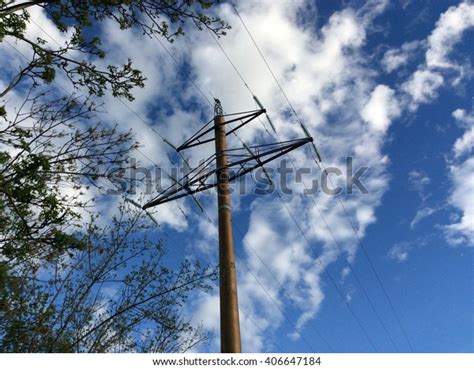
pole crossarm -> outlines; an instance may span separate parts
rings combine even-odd
[[[298,139],[243,148],[229,149],[225,151],[230,160],[226,168],[230,169],[229,181],[232,181],[247,174],[259,167],[261,167],[275,159],[295,149],[313,141],[312,137],[308,137]],[[145,209],[188,196],[216,187],[218,183],[215,175],[218,169],[215,164],[216,153],[190,171],[180,179],[175,179],[173,184],[160,193],[157,197],[143,206],[143,209]]]
[[[214,131],[215,127],[213,125],[209,127],[214,120],[211,120],[185,142],[176,149],[179,152],[186,149],[207,143],[211,142],[215,140],[214,136],[206,138],[205,136]],[[226,136],[236,131],[255,119],[262,114],[266,113],[266,109],[259,109],[245,112],[222,115],[225,117],[232,117],[231,119],[227,120],[222,124],[226,125],[235,122],[240,121],[240,124],[226,132]]]

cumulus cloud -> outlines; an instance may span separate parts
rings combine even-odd
[[[458,210],[460,214],[460,219],[455,223],[447,226],[447,235],[449,243],[454,246],[461,245],[474,246],[474,204],[472,200],[474,197],[474,157],[471,157],[457,165],[451,165],[449,169],[452,181],[453,187],[452,193],[450,197],[450,204]]]
[[[436,27],[428,38],[428,49],[426,53],[426,63],[429,68],[446,68],[457,67],[449,58],[449,54],[453,49],[455,44],[460,41],[464,32],[470,28],[474,27],[474,5],[469,1],[465,1],[457,6],[450,7],[446,12],[442,14],[437,23]]]
[[[386,132],[392,120],[400,115],[400,109],[397,101],[394,96],[394,90],[384,85],[378,85],[372,92],[369,100],[362,111],[362,118],[375,130],[383,133]]]
[[[289,7],[277,2],[263,10],[258,2],[244,2],[239,10],[300,116],[314,135],[325,156],[327,165],[342,165],[346,156],[354,156],[354,166],[371,165],[371,174],[366,183],[371,194],[348,198],[345,205],[361,237],[367,226],[376,220],[374,211],[387,187],[386,166],[389,162],[381,150],[386,132],[392,120],[400,114],[398,104],[392,88],[374,83],[372,72],[364,66],[363,49],[371,19],[385,9],[387,1],[370,2],[377,7],[358,12],[349,8],[334,13],[324,25],[316,32],[295,21],[296,6]],[[293,323],[296,328],[289,337],[298,339],[298,332],[316,316],[326,293],[320,280],[323,267],[332,264],[340,255],[312,200],[300,195],[303,189],[289,182],[294,194],[283,206],[279,198],[267,198],[255,201],[251,208],[249,228],[244,240],[244,256],[238,261],[239,279],[239,300],[243,309],[252,314],[252,319],[263,325],[269,334],[285,321],[280,310],[268,297],[267,292],[277,301],[283,302],[282,309],[297,305],[301,308]],[[245,32],[228,7],[223,6],[220,12],[232,22],[233,30],[221,42],[235,64],[271,114],[281,138],[301,137],[302,132],[288,111],[288,107]],[[192,50],[197,78],[217,94],[228,110],[238,110],[243,102],[249,101],[249,95],[215,45],[207,40],[205,35],[198,35],[201,47]],[[345,252],[353,259],[357,250],[352,229],[336,199],[318,193],[314,198]],[[297,166],[313,166],[311,159],[303,150],[291,155]],[[259,128],[250,128],[245,133],[248,140],[258,140]],[[242,337],[246,347],[263,347]],[[292,214],[310,244],[307,243],[293,222]],[[266,292],[256,282],[254,276],[265,286]],[[288,46],[283,53],[282,43]],[[251,268],[251,275],[244,264]],[[209,68],[215,72],[209,75]]]
[[[472,152],[474,141],[474,130],[473,132],[474,117],[473,113],[467,113],[463,110],[457,108],[452,115],[465,129],[465,133],[457,139],[453,147],[453,154],[454,158],[449,162],[449,169],[452,185],[452,192],[448,202],[458,211],[458,220],[453,224],[446,226],[446,236],[449,243],[454,246],[463,245],[474,246],[474,203],[472,200],[474,197],[474,156]]]
[[[466,67],[451,59],[450,56],[455,47],[462,39],[464,33],[474,27],[474,4],[470,1],[465,1],[456,6],[452,6],[442,13],[433,30],[427,39],[427,50],[425,54],[425,60],[406,82],[402,84],[402,89],[410,98],[409,108],[414,112],[420,104],[430,102],[437,98],[439,88],[447,83],[453,86],[457,85],[466,73],[465,69]],[[395,63],[403,61],[403,57],[395,58]],[[456,73],[456,77],[452,77],[452,73]]]
[[[444,84],[444,79],[441,74],[427,69],[422,69],[416,71],[407,82],[403,83],[402,89],[411,96],[412,100],[411,110],[414,110],[421,103],[427,103],[436,98],[438,90]]]
[[[458,157],[471,152],[473,150],[474,144],[474,127],[472,127],[467,131],[466,131],[462,137],[457,139],[456,141],[453,149],[456,156]]]
[[[466,126],[474,125],[474,114],[470,113],[472,114],[467,113],[464,109],[456,109],[452,114],[452,115],[456,120],[458,122],[462,124],[463,125],[468,125]]]
[[[390,49],[385,52],[381,62],[382,65],[385,70],[390,73],[408,64],[415,54],[417,50],[423,48],[423,43],[419,41],[413,41],[404,43],[400,48]]]
[[[474,114],[468,114],[465,110],[457,109],[451,114],[460,124],[466,128],[465,132],[461,137],[457,139],[454,145],[453,150],[455,157],[458,158],[466,154],[470,154],[473,150],[474,146]]]

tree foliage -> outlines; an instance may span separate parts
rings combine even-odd
[[[47,99],[47,93],[34,94],[30,91],[12,119],[3,118],[3,124],[0,133],[0,145],[8,149],[0,153],[0,241],[2,255],[12,261],[20,261],[26,257],[45,258],[53,254],[61,254],[68,248],[78,248],[82,246],[68,232],[75,224],[80,225],[79,211],[92,205],[83,199],[83,190],[95,185],[98,179],[108,177],[111,169],[124,171],[130,167],[128,154],[138,145],[131,132],[119,132],[117,127],[109,127],[99,123],[89,124],[98,106],[89,99],[84,99],[73,96]]]
[[[192,327],[183,317],[182,306],[192,291],[199,289],[206,291],[210,288],[210,281],[216,277],[216,272],[186,260],[175,270],[164,267],[165,251],[161,242],[154,242],[143,236],[143,231],[149,227],[142,214],[122,205],[119,212],[108,226],[100,227],[92,222],[85,233],[77,235],[82,245],[81,249],[71,250],[66,254],[52,255],[45,264],[31,258],[6,272],[8,267],[4,262],[0,262],[0,325],[0,352],[185,352],[208,337],[197,327]]]
[[[40,82],[51,83],[54,79],[58,70],[64,73],[74,86],[87,89],[90,94],[102,96],[108,88],[114,96],[133,99],[132,88],[144,86],[145,78],[139,70],[133,68],[131,58],[121,66],[109,65],[104,70],[97,67],[94,60],[98,58],[103,59],[107,56],[101,47],[101,39],[95,35],[101,22],[108,20],[116,22],[122,30],[133,28],[138,29],[146,36],[162,36],[171,41],[177,36],[185,34],[183,24],[191,22],[200,29],[206,28],[219,35],[224,34],[229,27],[226,23],[217,17],[209,16],[203,13],[220,1],[210,0],[183,0],[179,1],[159,0],[89,0],[79,0],[27,1],[8,6],[6,0],[0,0],[0,42],[9,37],[31,48],[32,54],[29,61],[14,77],[4,91],[0,93],[0,98],[26,77],[30,78],[35,84]],[[27,25],[31,20],[27,9],[35,6],[43,8],[59,31],[66,35],[67,30],[72,30],[72,34],[64,45],[57,45],[47,41],[46,38],[28,39],[25,33]]]
[[[95,197],[83,197],[89,188],[96,188],[113,173],[122,177],[131,168],[130,156],[137,147],[132,132],[102,123],[97,119],[97,98],[109,91],[115,97],[133,100],[133,88],[144,86],[146,79],[129,58],[120,65],[106,64],[107,56],[97,35],[101,22],[115,21],[122,30],[133,29],[141,31],[145,37],[163,37],[172,42],[184,33],[186,23],[222,35],[230,26],[211,14],[215,0],[148,1],[144,0],[89,0],[16,1],[0,0],[0,44],[8,42],[14,48],[21,45],[24,62],[16,68],[10,68],[1,75],[0,108],[0,352],[44,352],[185,351],[205,339],[207,335],[188,323],[182,313],[182,306],[193,289],[207,290],[216,273],[184,260],[176,271],[163,266],[165,251],[161,242],[153,242],[145,237],[147,226],[142,213],[134,213],[122,205],[109,225],[99,226],[97,216],[93,216]],[[63,44],[43,38],[30,39],[26,28],[34,21],[29,13],[33,7],[41,8],[64,38]],[[59,75],[66,77],[75,93],[64,96],[53,86]],[[86,213],[92,215],[90,220],[84,218]]]

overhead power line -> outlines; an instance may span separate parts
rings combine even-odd
[[[195,80],[188,75],[187,78],[205,101],[206,101],[212,109],[213,105],[211,101],[202,90],[199,86]],[[160,39],[155,35],[157,34],[153,34],[154,39],[158,42],[172,60],[177,67],[179,67],[179,62],[175,57]],[[214,98],[213,94],[209,91],[207,92],[211,95],[210,96]]]
[[[407,334],[403,324],[397,312],[393,303],[386,290],[378,273],[375,268],[357,231],[338,193],[337,195],[338,199],[344,211],[346,217],[349,222],[359,244],[369,264],[384,295],[388,302],[392,312],[393,313],[409,346],[412,352],[414,351],[413,346]],[[304,125],[293,106],[288,96],[285,92],[256,41],[236,7],[232,4],[234,10],[262,59],[268,70],[272,76],[289,106],[295,117],[304,129]],[[330,181],[332,182],[330,176],[328,176]],[[320,159],[320,160],[322,164],[322,159]],[[324,170],[326,171],[325,165]]]
[[[278,310],[281,311],[281,307],[279,307],[277,303],[255,274],[251,271],[249,266],[247,264],[246,266],[248,270],[259,286],[263,291],[269,298],[271,302],[275,305]],[[246,317],[257,329],[260,332],[265,336],[265,332],[246,311],[239,306],[239,311],[243,313]],[[205,208],[203,210],[208,221],[217,229],[216,225]],[[302,336],[298,333],[300,337],[311,350],[316,351],[310,343]],[[158,166],[158,164],[146,154],[142,153],[150,162],[156,166]],[[270,339],[275,345],[279,350],[283,352],[283,350],[276,341],[271,338]],[[282,313],[284,317],[290,325],[294,326],[290,319],[289,319],[287,315]],[[188,215],[180,208],[184,216],[189,219]],[[215,288],[219,288],[216,283],[212,282]],[[245,263],[244,259],[238,258],[240,259]],[[212,263],[211,260],[207,260],[207,261]]]
[[[235,7],[234,9],[248,33],[259,53],[276,82],[292,111],[304,130],[304,126],[302,122],[288,97],[274,74],[255,40]],[[219,47],[233,67],[236,72],[237,73],[248,90],[255,96],[250,88],[230,58],[217,40],[213,37]],[[166,143],[166,139],[155,129],[151,126],[123,101],[120,98],[119,101],[123,104],[135,115],[141,120],[156,134]],[[189,76],[189,79],[202,97],[210,104],[209,100],[193,80]],[[344,208],[345,213],[351,223],[351,225],[360,243],[362,243],[355,229],[355,227],[350,219],[341,199],[339,198],[341,204]],[[396,314],[394,307],[381,283],[380,278],[376,275],[378,281],[381,285],[385,296],[388,300],[394,313]],[[162,43],[158,38],[157,40],[177,65],[179,65],[177,61],[166,47]],[[398,321],[401,326],[405,336],[413,352],[413,349],[404,329],[398,316],[396,315]],[[372,270],[376,273],[374,266],[372,264],[364,247],[362,247],[364,252],[370,263]],[[52,38],[56,43],[56,41]]]
[[[318,261],[322,265],[323,269],[330,279],[333,285],[336,289],[344,304],[350,312],[352,316],[360,328],[362,332],[367,339],[372,348],[376,351],[378,351],[373,341],[370,337],[367,331],[363,326],[360,320],[345,299],[342,293],[332,277],[327,270],[325,265],[323,264],[314,248],[312,246],[309,240],[306,235],[302,230],[297,222],[295,217],[284,201],[281,197],[281,195],[277,192],[280,199],[284,205],[292,220],[294,222],[302,236],[308,244],[312,250],[316,257]],[[252,93],[251,89],[241,74],[239,73],[237,68],[234,63],[232,63],[230,59],[226,54],[226,57],[232,65],[234,69],[239,75],[243,82],[248,88],[251,94]],[[236,132],[237,137],[243,144],[243,141]],[[219,44],[218,40],[215,41]],[[304,129],[304,126],[301,127]],[[223,50],[223,48],[220,49]]]
[[[291,321],[282,309],[246,263],[242,257],[241,260],[245,263],[248,270],[257,283],[277,308],[285,319],[293,328],[298,335],[312,351],[316,351],[314,347],[298,332],[296,326]],[[124,101],[119,98],[118,100],[133,114],[158,136],[166,145],[164,146],[168,152],[168,145],[172,146],[166,138],[157,130],[152,126]],[[188,79],[204,100],[212,107],[212,104],[203,92],[202,90],[192,78],[188,76]],[[177,60],[161,41],[155,36],[156,41],[158,42],[177,66],[179,66],[179,62]],[[34,24],[59,46],[62,47],[58,42],[41,27],[37,23],[33,21]],[[257,325],[250,315],[242,311],[244,314],[261,333],[264,334],[263,330]],[[157,167],[157,163],[152,160],[149,156],[145,154],[142,150],[138,149],[139,153]],[[202,208],[204,211],[208,220],[212,223],[214,227],[217,227],[205,209]],[[187,217],[186,213],[177,202],[177,207],[184,217]],[[147,216],[156,224],[156,221],[149,212],[146,212]],[[9,43],[9,45],[22,55],[25,59],[27,57]],[[263,265],[269,270],[268,266],[259,258]],[[168,153],[168,159],[172,162],[170,155]],[[323,337],[323,339],[330,348],[331,347]],[[214,95],[209,91],[210,96]],[[129,198],[129,202],[134,203]],[[277,347],[279,345],[275,342],[274,342]],[[283,351],[280,346],[280,351]],[[60,86],[63,90],[65,89],[61,86]],[[232,132],[236,135],[235,131]],[[243,310],[240,307],[239,310]]]
[[[317,352],[316,348],[312,345],[308,339],[307,339],[300,333],[295,325],[288,316],[268,290],[252,270],[249,264],[243,256],[238,256],[238,260],[245,266],[249,273],[256,282],[260,288],[268,298],[281,314],[286,321],[294,330],[294,331],[298,336],[305,344],[311,351]],[[206,209],[203,206],[203,211],[209,222],[213,225],[215,229],[219,229],[215,223],[210,216]],[[260,260],[266,269],[269,270],[269,268],[263,260]],[[327,342],[324,338],[322,338],[327,345],[332,349],[332,348]],[[318,332],[317,333],[321,337],[320,333]],[[233,221],[232,224],[236,224]],[[244,239],[244,242],[248,243]],[[238,309],[241,310],[241,308]]]
[[[224,55],[233,68],[234,70],[241,80],[246,88],[247,88],[252,95],[254,95],[254,94],[249,86],[246,82],[242,75],[237,68],[223,47],[219,42],[216,36],[210,31],[211,36],[218,47]]]

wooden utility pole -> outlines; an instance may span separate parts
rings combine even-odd
[[[225,122],[220,102],[216,100],[214,123],[215,134],[217,187],[218,197],[219,257],[220,279],[220,322],[221,352],[226,353],[241,353],[241,344],[236,273],[231,215],[231,201],[229,185],[229,176],[226,149],[227,151],[227,146],[225,128]]]
[[[179,179],[171,178],[173,183],[141,208],[146,209],[190,195],[201,210],[205,211],[194,195],[200,192],[217,187],[218,197],[220,291],[220,319],[221,353],[241,353],[241,345],[236,270],[231,215],[231,209],[230,182],[255,170],[295,149],[313,141],[305,129],[306,138],[302,138],[258,146],[248,146],[244,143],[242,148],[236,149],[230,149],[233,153],[233,157],[228,161],[226,137],[244,126],[262,114],[267,114],[256,97],[253,98],[262,109],[238,113],[224,115],[220,101],[215,99],[214,119],[210,121],[195,134],[178,147],[164,139],[165,143],[169,145],[181,155],[181,151],[215,141],[215,168],[209,168],[209,164],[213,162],[213,155]],[[229,168],[236,170],[230,174]],[[214,132],[214,137],[208,137]],[[234,128],[229,125],[235,123]],[[230,127],[226,133],[226,126]],[[267,115],[269,122],[273,126]]]

